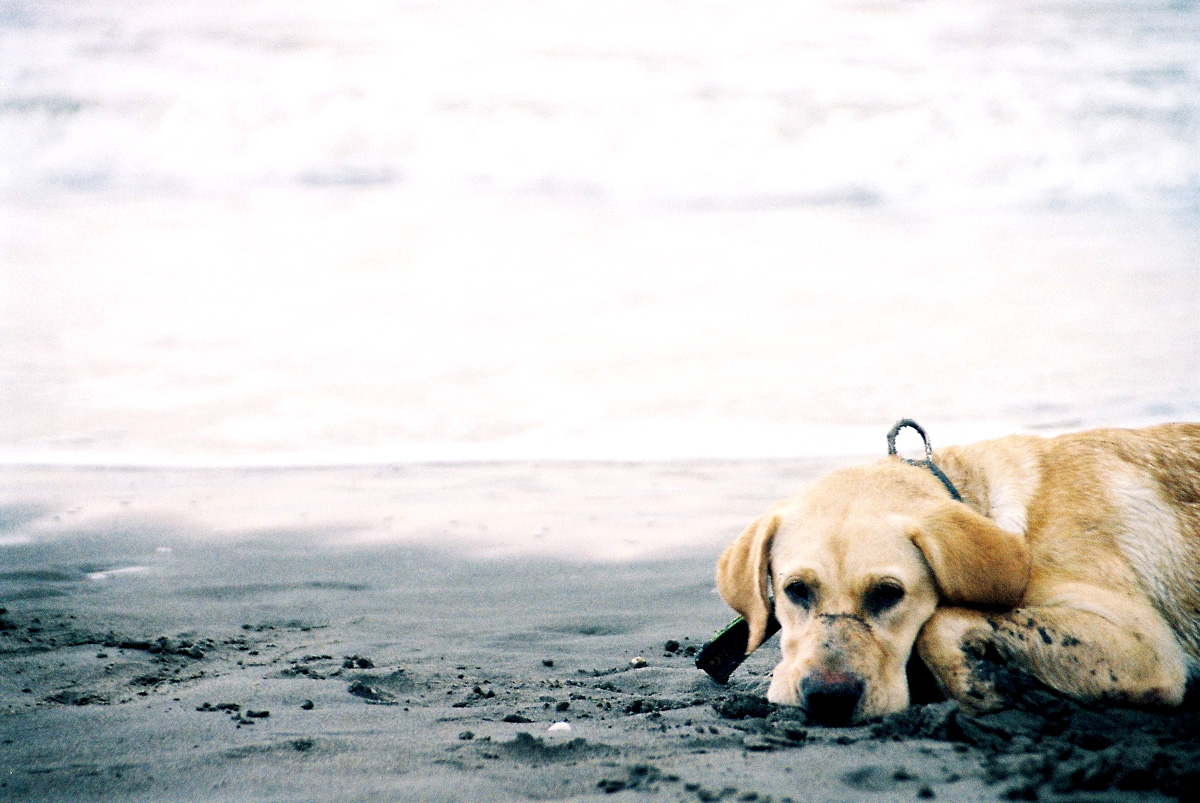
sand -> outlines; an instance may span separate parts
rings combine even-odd
[[[18,800],[523,800],[662,798],[668,800],[1186,800],[1200,785],[1200,717],[1191,703],[1175,715],[1078,706],[1005,674],[1014,707],[982,718],[933,700],[863,727],[829,729],[807,725],[801,712],[766,704],[764,678],[779,648],[770,644],[720,687],[693,666],[693,653],[731,614],[713,592],[712,565],[722,546],[762,507],[831,468],[830,461],[643,463],[506,463],[261,471],[5,468],[0,483],[0,798]]]

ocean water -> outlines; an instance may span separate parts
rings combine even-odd
[[[1200,418],[1200,4],[1193,2],[761,2],[327,2],[152,0],[0,0],[0,463],[252,465],[526,458],[620,459],[871,454],[881,451],[885,429],[902,415],[921,420],[939,445],[1000,434]]]

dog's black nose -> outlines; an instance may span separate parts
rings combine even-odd
[[[864,685],[861,679],[847,673],[818,670],[805,677],[801,682],[800,689],[803,702],[809,718],[817,724],[837,726],[850,724],[853,719],[864,690]]]

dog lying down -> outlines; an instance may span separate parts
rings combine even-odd
[[[775,504],[722,553],[716,570],[721,597],[744,618],[745,655],[758,648],[779,621],[782,658],[773,673],[767,698],[774,703],[803,706],[812,720],[829,725],[851,724],[903,709],[910,703],[905,667],[914,648],[947,696],[973,712],[992,710],[1005,704],[978,666],[989,651],[1056,690],[1080,700],[1169,707],[1181,704],[1189,676],[1200,668],[1200,424],[1168,424],[1140,430],[1096,430],[1050,438],[1013,436],[926,453],[930,461],[914,462],[892,456],[874,464],[835,471],[795,497]],[[742,659],[740,642],[731,667]]]

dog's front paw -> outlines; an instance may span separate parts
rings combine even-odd
[[[969,656],[955,679],[955,689],[945,689],[948,696],[955,700],[968,713],[975,715],[991,712],[1006,707],[1007,701],[997,688],[986,669],[996,666],[985,659],[984,654],[977,656]]]
[[[959,653],[957,659],[947,661],[932,672],[946,696],[956,702],[967,712],[976,715],[1004,708],[1007,700],[999,693],[988,669],[997,665],[985,657],[987,653],[983,650],[967,649]]]
[[[995,648],[992,642],[992,627],[980,612],[958,608],[940,608],[923,628],[916,644],[920,658],[930,669],[943,693],[970,713],[978,714],[1003,708],[1005,701],[990,678],[988,668],[995,665]]]

